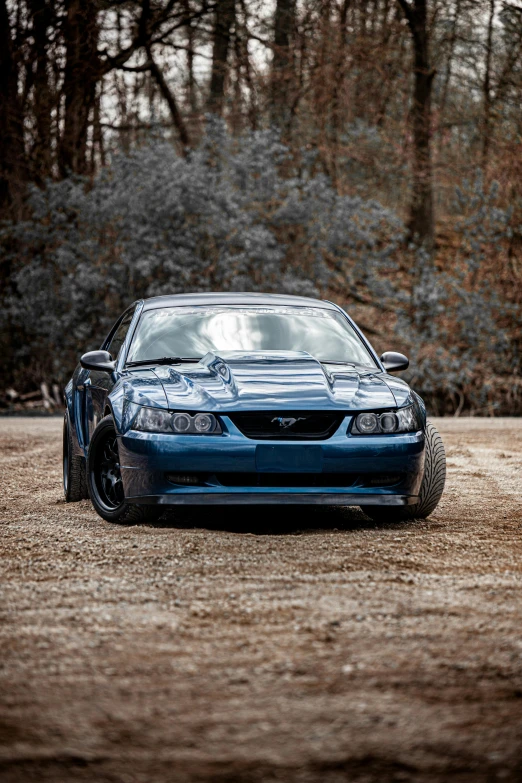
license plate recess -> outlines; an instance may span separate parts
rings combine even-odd
[[[303,445],[283,444],[274,445],[264,444],[256,446],[256,470],[260,472],[321,472],[323,465],[323,450],[321,446],[313,445]]]

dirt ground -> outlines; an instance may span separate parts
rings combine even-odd
[[[61,494],[61,421],[57,419],[0,419],[0,581],[0,779],[5,783],[32,781],[118,783],[297,781],[301,783],[416,781],[522,781],[522,420],[450,419],[436,421],[447,447],[449,476],[441,505],[428,521],[383,525],[371,524],[357,508],[189,509],[153,525],[118,528],[98,518],[87,501],[66,505]]]

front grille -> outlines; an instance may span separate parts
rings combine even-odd
[[[303,440],[324,440],[330,437],[337,429],[344,418],[344,414],[335,412],[275,412],[238,413],[228,414],[234,424],[246,437],[254,439]]]

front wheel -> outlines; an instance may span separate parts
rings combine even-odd
[[[110,415],[102,419],[96,428],[90,441],[87,463],[87,478],[90,497],[97,514],[107,521],[122,524],[134,524],[146,520],[156,519],[161,513],[161,509],[151,506],[128,503],[125,498],[120,466],[118,443],[113,420]]]
[[[425,431],[425,465],[424,474],[420,489],[418,502],[412,505],[399,507],[373,506],[361,506],[362,511],[373,520],[379,522],[397,522],[415,518],[420,519],[426,518],[434,511],[440,500],[444,489],[446,473],[446,459],[444,446],[440,435],[434,426],[428,420]]]

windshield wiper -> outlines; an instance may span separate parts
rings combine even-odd
[[[185,362],[194,362],[196,363],[200,361],[200,357],[160,357],[162,358],[151,359],[147,359],[136,361],[127,362],[126,367],[133,367],[142,366],[150,364],[159,365],[168,365],[179,364]]]

